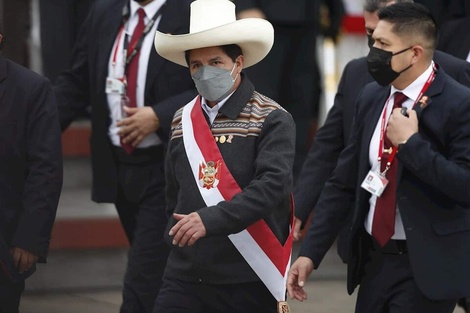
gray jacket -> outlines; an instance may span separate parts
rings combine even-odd
[[[220,110],[211,127],[214,138],[231,138],[222,143],[216,140],[226,165],[242,190],[230,201],[223,201],[214,206],[206,207],[193,176],[183,143],[181,119],[182,109],[175,114],[166,162],[167,198],[167,206],[170,219],[165,238],[171,246],[171,239],[168,235],[168,231],[175,223],[171,213],[187,214],[198,211],[206,228],[207,235],[190,247],[173,246],[167,264],[165,274],[184,281],[217,284],[226,284],[259,281],[257,276],[233,245],[227,236],[241,231],[263,218],[280,241],[284,243],[288,234],[290,203],[290,195],[292,188],[292,169],[295,147],[295,127],[291,115],[272,100],[254,91],[254,85],[244,76],[242,83]],[[200,123],[208,123],[203,119]]]

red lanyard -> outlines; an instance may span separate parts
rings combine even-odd
[[[379,145],[378,157],[379,167],[381,161],[384,150],[384,139],[385,133],[386,117],[388,105],[391,95],[387,100],[382,117],[381,122],[380,140]],[[437,66],[433,65],[433,69],[430,75],[424,85],[412,107],[413,108],[419,100],[424,94],[427,90],[434,79],[436,75],[436,67]],[[383,176],[385,176],[395,158],[398,148],[394,146],[391,151],[387,162],[385,170],[380,174]]]
[[[124,64],[128,64],[137,53],[140,49],[143,43],[145,36],[149,33],[159,16],[161,16],[163,8],[166,7],[164,3],[157,11],[149,22],[146,26],[141,36],[137,42],[132,46],[130,50],[128,50],[128,46],[129,42],[128,41],[127,34],[124,34],[124,46],[123,59],[125,60]],[[125,20],[122,25],[118,35],[118,40],[113,54],[112,65],[114,70],[116,63],[117,55],[121,39],[123,37],[124,27],[127,21]]]
[[[116,66],[116,62],[118,50],[119,49],[120,41],[121,40],[124,29],[124,25],[122,25],[119,32],[118,37],[118,39],[116,45],[115,50],[113,54],[112,64],[113,68]]]

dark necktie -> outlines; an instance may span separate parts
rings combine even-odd
[[[392,237],[395,231],[396,196],[396,179],[398,167],[398,160],[395,158],[386,174],[386,177],[389,181],[387,186],[380,197],[377,198],[373,219],[372,228],[372,235],[380,246],[384,246]],[[385,170],[390,154],[391,149],[393,146],[391,142],[385,134],[383,147],[384,149],[381,160],[381,173]],[[393,109],[397,108],[401,108],[403,103],[407,98],[403,93],[397,92],[394,96],[394,104]]]
[[[129,101],[128,107],[137,107],[136,98],[136,94],[138,74],[138,70],[140,51],[138,51],[126,67],[127,90],[126,90]],[[145,27],[145,19],[146,15],[144,10],[141,7],[137,12],[139,18],[138,23],[135,28],[132,36],[128,46],[128,56],[133,52],[137,43],[143,34]],[[135,148],[130,144],[126,144],[121,141],[121,145],[128,154],[131,154]]]

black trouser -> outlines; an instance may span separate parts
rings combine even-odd
[[[25,282],[21,281],[14,284],[10,279],[5,276],[0,269],[0,313],[17,313],[19,309],[20,298],[25,286]]]
[[[184,282],[165,275],[163,278],[163,284],[155,304],[153,313],[277,313],[277,302],[262,282],[257,282],[234,284],[219,284],[215,285],[211,284]],[[227,268],[228,272],[231,269]]]
[[[157,295],[161,286],[163,273],[169,252],[169,247],[164,241],[164,232],[167,222],[167,218],[165,210],[165,199],[164,190],[165,184],[163,168],[163,151],[153,149],[148,155],[146,150],[138,149],[128,158],[120,153],[116,152],[119,162],[119,184],[118,197],[115,204],[125,231],[131,244],[126,272],[124,279],[123,302],[121,309],[121,313],[151,312]]]
[[[457,300],[431,301],[424,296],[419,289],[414,279],[407,250],[405,241],[395,241],[391,240],[384,248],[379,248],[376,244],[371,248],[369,261],[365,267],[364,275],[361,282],[357,299],[356,308],[356,313],[452,313],[455,307]]]

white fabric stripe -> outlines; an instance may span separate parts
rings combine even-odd
[[[260,247],[246,229],[236,234],[228,235],[229,238],[245,259],[250,266],[260,278],[269,290],[278,301],[285,301],[285,289],[287,277],[286,274],[290,266],[290,258],[283,277],[274,264]],[[217,187],[208,189],[201,187],[199,183],[199,165],[202,160],[208,162],[204,158],[201,151],[198,146],[194,137],[191,116],[191,112],[196,102],[197,97],[183,108],[182,118],[183,140],[187,156],[200,192],[207,206],[215,205],[225,200]]]
[[[246,229],[236,234],[233,234],[228,236],[232,242],[254,271],[260,278],[277,301],[285,301],[285,290],[287,275],[282,276],[277,268],[249,233]]]

